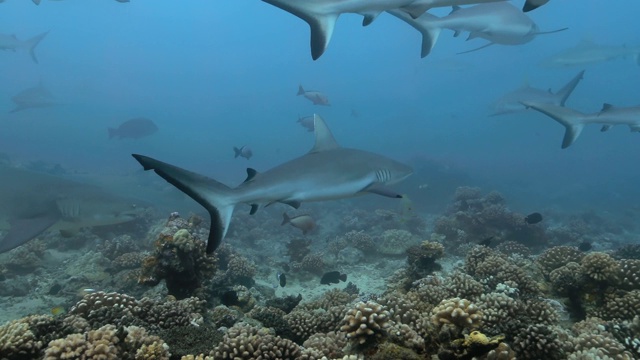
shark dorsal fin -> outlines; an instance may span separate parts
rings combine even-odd
[[[243,183],[246,183],[253,180],[258,173],[258,171],[252,168],[246,168],[247,176]]]
[[[605,112],[610,110],[614,107],[613,105],[608,103],[604,103],[602,107],[601,112]]]
[[[314,121],[315,143],[313,147],[310,152],[311,153],[330,150],[335,149],[340,147],[333,136],[330,130],[323,119],[317,114],[314,114]]]

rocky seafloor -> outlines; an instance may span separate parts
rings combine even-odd
[[[281,227],[276,211],[262,211],[255,215],[236,213],[224,244],[211,255],[204,253],[208,224],[201,217],[172,214],[159,220],[151,215],[136,222],[104,230],[87,230],[66,238],[50,233],[0,257],[0,359],[640,359],[640,250],[634,228],[589,214],[557,215],[536,225],[523,222],[524,215],[510,210],[501,194],[464,187],[458,189],[448,209],[440,216],[428,217],[404,210],[397,211],[356,209],[350,202],[336,202],[332,207],[313,205],[307,208],[321,227],[306,237],[293,227]],[[348,281],[329,285],[319,284],[322,274],[333,269],[348,274]],[[276,273],[284,273],[288,279],[284,287],[279,286]]]

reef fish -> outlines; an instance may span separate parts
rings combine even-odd
[[[522,103],[524,101],[532,101],[538,103],[548,103],[560,106],[564,106],[566,101],[578,84],[583,79],[584,69],[576,75],[563,87],[554,94],[550,89],[546,90],[535,88],[527,84],[504,95],[493,104],[493,116],[523,111],[527,109]]]
[[[387,187],[408,177],[413,173],[413,169],[409,166],[381,155],[361,150],[341,147],[336,141],[324,120],[316,113],[314,121],[315,144],[308,153],[261,173],[251,168],[247,169],[247,179],[236,188],[231,188],[217,181],[204,176],[149,157],[137,154],[131,154],[146,170],[154,170],[156,174],[163,178],[196,201],[207,210],[211,218],[211,225],[208,238],[207,253],[211,253],[219,246],[227,231],[235,207],[239,204],[246,204],[251,207],[250,214],[254,214],[262,204],[284,203],[298,209],[302,202],[331,200],[349,198],[365,194],[375,194],[393,198],[403,198],[400,194]]]
[[[49,31],[47,31],[33,37],[27,40],[22,41],[17,38],[15,34],[0,34],[0,50],[9,50],[14,51],[23,49],[29,52],[32,59],[35,63],[39,63],[35,53],[35,49],[41,41],[41,40],[45,38]]]
[[[340,282],[340,281],[345,282],[346,282],[347,278],[347,274],[343,274],[338,271],[331,271],[324,274],[323,275],[320,282],[324,285],[332,284],[336,284]]]
[[[536,224],[542,221],[543,219],[542,215],[539,213],[535,212],[528,215],[524,218],[524,221],[528,224]]]
[[[306,128],[309,132],[313,132],[314,130],[314,116],[312,115],[310,116],[298,116],[298,120],[297,121],[302,127]]]
[[[572,145],[581,133],[585,125],[590,124],[598,124],[602,125],[601,132],[605,132],[615,125],[624,125],[628,126],[631,132],[640,132],[640,106],[630,107],[617,107],[607,103],[603,104],[602,110],[596,113],[586,114],[572,109],[551,104],[539,103],[527,101],[523,101],[522,104],[540,112],[552,118],[565,127],[565,132],[561,147],[564,149]]]
[[[285,287],[286,285],[286,275],[283,273],[277,273],[277,277],[279,282],[279,284],[281,287]]]
[[[157,132],[158,128],[156,124],[151,120],[147,118],[139,117],[128,120],[123,123],[117,128],[108,128],[108,133],[109,139],[116,137],[120,139],[125,138],[138,139],[149,136]]]
[[[239,148],[235,147],[233,147],[234,153],[234,158],[243,157],[247,159],[248,161],[252,156],[253,154],[251,148],[250,148],[246,145]]]
[[[297,96],[302,95],[309,100],[315,105],[328,106],[330,106],[328,98],[326,95],[318,91],[305,91],[301,84],[300,86],[299,84],[299,88],[297,94]]]
[[[139,200],[118,196],[94,186],[46,174],[0,165],[0,178],[2,182],[0,189],[0,229],[9,230],[0,241],[0,253],[8,251],[29,241],[46,230],[73,231],[86,227],[117,224],[133,220],[146,210]]]
[[[300,215],[292,217],[289,217],[286,211],[283,215],[283,220],[281,225],[289,224],[303,231],[303,235],[304,235],[313,230],[316,226],[314,219],[309,215]]]
[[[15,108],[10,111],[12,113],[28,109],[50,107],[56,105],[55,99],[50,91],[46,88],[44,86],[41,80],[38,85],[33,87],[28,88],[14,95],[11,99],[15,104]]]

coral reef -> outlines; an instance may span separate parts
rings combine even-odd
[[[389,311],[383,306],[377,303],[369,301],[370,302],[359,302],[355,304],[353,308],[349,309],[343,320],[343,324],[339,330],[345,333],[351,344],[357,347],[365,347],[373,345],[379,342],[383,337],[387,336],[387,328],[391,326],[390,315]]]
[[[213,353],[214,358],[222,360],[227,359],[231,360],[252,359],[264,359],[283,360],[294,359],[300,356],[300,347],[291,341],[272,334],[268,329],[255,327],[248,324],[239,323],[229,329]]]

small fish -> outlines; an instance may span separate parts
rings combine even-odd
[[[234,153],[234,158],[241,157],[245,157],[248,161],[252,156],[252,149],[245,145],[239,148],[235,147],[233,147]]]
[[[284,262],[283,262],[279,264],[283,267],[282,268],[285,272],[289,272],[290,270],[290,265],[288,263]]]
[[[58,306],[51,309],[51,311],[52,315],[56,316],[62,314],[64,314],[66,312],[63,306]]]
[[[524,218],[524,221],[528,224],[536,224],[542,221],[543,219],[542,215],[539,213],[535,212],[528,215]]]
[[[116,137],[120,139],[126,138],[137,139],[149,136],[157,132],[158,128],[156,124],[151,120],[146,118],[139,117],[139,118],[130,119],[121,124],[118,128],[108,128],[108,133],[109,139]]]
[[[297,93],[297,96],[302,95],[309,100],[315,105],[328,106],[330,106],[327,96],[322,93],[318,91],[307,91],[301,86],[303,85],[299,85],[299,89]]]
[[[310,116],[298,116],[298,120],[297,121],[302,127],[306,128],[309,132],[313,132],[314,130],[314,116],[312,115]]]
[[[479,245],[488,247],[491,243],[494,238],[494,236],[491,236],[479,241],[478,244]]]
[[[302,230],[304,236],[305,235],[316,227],[315,222],[311,216],[307,215],[300,215],[292,217],[289,217],[286,211],[283,215],[283,220],[280,226],[287,224],[291,224],[292,226]]]
[[[278,271],[277,275],[278,281],[279,279],[279,284],[281,287],[285,287],[286,283],[286,275],[283,273],[279,273]]]
[[[591,250],[592,249],[592,245],[591,243],[587,241],[583,241],[578,245],[578,249],[583,252],[587,252]]]
[[[240,304],[240,302],[236,291],[230,290],[222,294],[221,299],[221,303],[227,307],[236,306]]]
[[[331,271],[324,274],[321,279],[321,284],[327,285],[332,284],[336,284],[340,282],[340,281],[345,282],[346,282],[347,278],[347,274],[342,274],[338,271]]]

